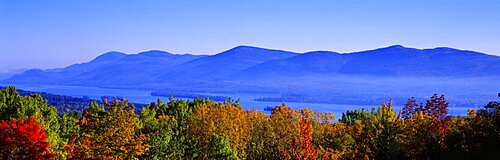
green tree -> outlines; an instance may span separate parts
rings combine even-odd
[[[208,158],[211,159],[220,159],[235,160],[240,159],[237,155],[237,151],[232,149],[231,145],[230,144],[230,140],[227,136],[221,135],[213,135],[209,144],[209,153]]]
[[[47,101],[42,98],[39,94],[28,96],[21,96],[17,91],[15,87],[6,87],[0,91],[0,120],[9,120],[13,118],[21,120],[26,120],[30,117],[33,116],[36,123],[40,125],[46,132],[48,136],[47,141],[51,146],[50,151],[57,153],[58,158],[64,159],[65,155],[65,152],[61,146],[67,142],[60,139],[59,133],[60,129],[58,113],[56,108],[47,106]]]
[[[142,127],[142,133],[149,135],[149,139],[144,142],[150,146],[149,150],[144,154],[143,158],[148,159],[173,159],[171,152],[170,154],[170,149],[169,145],[173,135],[172,128],[172,124],[170,121],[170,117],[166,115],[159,115],[155,112],[159,111],[157,106],[164,106],[163,102],[158,98],[158,105],[154,104],[150,104],[146,106],[146,107],[142,109],[140,118]]]
[[[160,98],[157,103],[152,103],[145,107],[141,113],[142,114],[141,121],[145,127],[143,131],[145,133],[150,133],[153,139],[147,143],[153,147],[151,152],[145,156],[152,156],[156,152],[163,152],[158,158],[165,157],[168,159],[184,159],[182,158],[192,159],[197,157],[199,152],[197,151],[195,138],[189,129],[194,107],[205,103],[210,103],[209,101],[199,100],[195,100],[194,102],[181,100],[176,100],[170,97],[170,103],[164,103]],[[162,142],[152,141],[154,139],[158,139]],[[165,129],[160,132],[159,129]]]

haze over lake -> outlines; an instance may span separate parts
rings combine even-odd
[[[150,96],[151,91],[147,90],[125,89],[116,89],[93,87],[74,86],[52,85],[26,84],[15,84],[16,87],[20,89],[41,92],[45,92],[53,94],[65,95],[77,97],[84,97],[86,96],[92,99],[100,100],[102,96],[108,96],[115,97],[119,99],[123,97],[131,101],[129,102],[147,104],[151,102],[156,102],[158,97],[167,102],[169,97]],[[271,107],[278,106],[284,103],[293,108],[301,109],[302,108],[309,108],[319,112],[328,112],[333,113],[338,119],[345,111],[365,108],[369,110],[373,107],[379,106],[377,105],[336,104],[316,103],[306,103],[284,102],[268,102],[256,101],[253,99],[264,96],[274,96],[272,95],[266,95],[251,93],[227,94],[217,94],[209,93],[209,95],[218,95],[235,98],[240,98],[243,108],[249,110],[256,109],[263,112],[265,107]],[[475,108],[473,107],[450,107],[448,112],[452,115],[466,115],[468,109]],[[395,110],[398,112],[402,104],[395,104]],[[12,84],[0,84],[0,86],[7,86]],[[177,99],[181,97],[173,97]]]

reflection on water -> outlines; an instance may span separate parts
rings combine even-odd
[[[142,103],[146,104],[151,102],[155,102],[159,97],[165,100],[169,97],[150,96],[151,90],[121,89],[115,89],[92,87],[73,86],[55,85],[24,84],[15,84],[15,86],[20,89],[33,91],[72,96],[77,97],[82,97],[86,96],[93,99],[99,99],[103,96],[111,96],[119,98],[124,97],[135,103]],[[300,108],[310,108],[318,112],[332,112],[337,118],[341,118],[342,113],[347,110],[351,110],[365,108],[371,108],[377,106],[357,105],[333,104],[309,103],[286,102],[287,105],[293,108],[299,109]],[[271,107],[279,105],[285,102],[268,102],[254,101],[255,98],[260,97],[276,96],[278,95],[263,94],[249,93],[221,94],[212,93],[208,95],[232,97],[235,99],[239,98],[244,109],[256,109],[260,111],[264,111],[263,109],[269,106]],[[462,107],[449,108],[449,113],[452,115],[466,115],[468,108]],[[397,113],[400,109],[402,104],[395,104],[395,109]],[[0,84],[0,86],[7,86],[10,84]],[[202,94],[208,94],[207,92]]]

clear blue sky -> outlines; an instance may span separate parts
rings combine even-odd
[[[476,0],[465,1],[455,0],[444,1],[432,0],[396,0],[392,1],[358,0],[229,0],[225,1],[205,0],[196,1],[192,0],[166,1],[113,0],[92,1],[74,0],[48,1],[34,0],[0,0],[0,71],[21,68],[44,68],[63,67],[74,63],[85,62],[107,51],[120,51],[130,54],[153,49],[164,50],[173,53],[214,54],[238,45],[248,45],[301,52],[315,50],[328,50],[342,52],[349,52],[377,48],[395,44],[419,48],[429,48],[443,46],[479,51],[490,54],[500,55],[500,1]]]

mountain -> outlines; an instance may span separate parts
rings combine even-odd
[[[322,74],[325,73],[327,74],[330,73],[332,74],[337,72],[348,60],[345,55],[334,52],[324,51],[316,51],[312,52],[309,52],[292,57],[288,58],[268,61],[248,68],[234,74],[231,76],[234,78],[236,77],[240,79],[251,79],[261,77],[284,76],[299,76],[318,73]]]
[[[91,61],[94,62],[103,62],[117,60],[126,56],[127,56],[126,54],[121,52],[112,51],[101,55],[97,57],[93,60]]]
[[[500,57],[471,51],[466,51],[449,48],[421,49],[408,48],[398,45],[388,47],[360,52],[341,54],[333,52],[323,51],[309,52],[288,58],[275,60],[256,65],[232,75],[233,79],[263,79],[275,76],[291,76],[295,77],[299,76],[340,76],[338,75],[357,76],[362,75],[392,77],[392,76],[401,77],[421,76],[426,77],[466,77],[489,76],[500,76]]]
[[[247,46],[239,46],[214,55],[195,55],[185,54],[181,55],[155,50],[128,55],[120,52],[108,52],[86,63],[76,64],[63,68],[47,70],[29,70],[4,81],[6,83],[34,83],[93,86],[127,88],[154,89],[166,88],[175,89],[199,89],[203,87],[203,91],[209,91],[215,88],[229,90],[243,90],[247,91],[266,90],[281,90],[284,86],[291,90],[307,86],[340,85],[337,89],[351,85],[367,84],[364,76],[370,76],[372,81],[383,79],[395,79],[392,81],[403,84],[409,82],[401,77],[438,78],[460,78],[465,79],[485,77],[500,77],[500,57],[476,52],[443,47],[430,49],[417,49],[397,45],[377,49],[351,53],[339,53],[327,51],[306,52],[301,54],[292,52]],[[386,82],[381,81],[381,85]]]
[[[18,69],[14,70],[0,70],[0,81],[3,80],[9,79],[10,78],[15,75],[22,73],[26,71],[26,69]]]
[[[203,55],[195,55],[185,54],[183,55],[173,54],[166,52],[153,50],[136,54],[128,55],[118,52],[109,52],[99,56],[89,62],[79,64],[75,64],[61,69],[41,71],[43,70],[34,69],[27,71],[22,74],[16,75],[5,81],[9,83],[38,83],[78,85],[95,86],[119,86],[135,84],[143,82],[170,69],[172,67],[197,58],[204,57]]]
[[[397,45],[379,49],[349,54],[352,58],[349,62],[345,64],[339,72],[340,74],[357,75],[385,75],[408,76],[418,76],[441,77],[451,76],[454,77],[472,77],[477,76],[500,75],[500,57],[488,55],[476,52],[460,50],[449,48],[420,49],[408,48]]]
[[[261,48],[246,46],[239,46],[212,56],[208,56],[190,61],[175,67],[173,71],[165,74],[157,79],[157,81],[167,80],[184,80],[188,79],[193,80],[223,80],[232,74],[255,65],[263,63],[268,61],[292,57],[299,54],[296,53],[278,50],[265,49]]]

